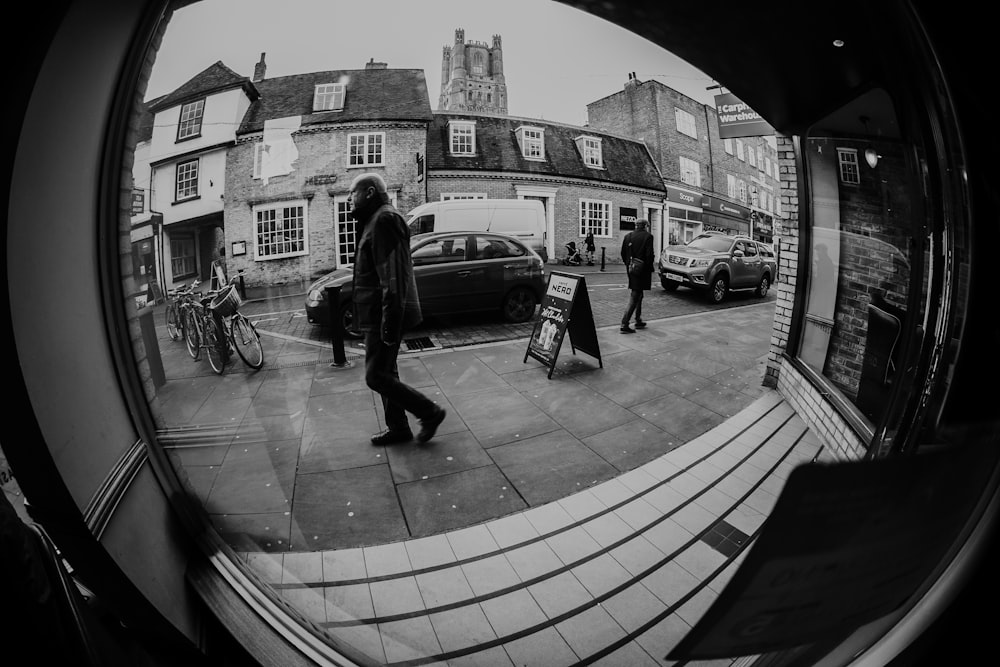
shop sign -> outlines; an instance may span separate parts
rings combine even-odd
[[[703,207],[708,210],[724,215],[741,219],[742,220],[749,220],[750,216],[750,209],[715,198],[706,196],[703,201]]]
[[[636,208],[632,208],[620,207],[619,210],[620,220],[619,229],[624,230],[635,230],[635,224],[638,218],[638,212]]]
[[[141,215],[144,211],[145,207],[144,203],[145,195],[143,190],[135,189],[132,192],[131,211],[131,215]]]
[[[569,339],[573,354],[579,350],[596,358],[603,368],[592,310],[584,275],[570,274],[553,271],[549,275],[549,279],[535,326],[528,343],[523,362],[527,362],[529,356],[541,362],[549,368],[548,377],[550,380],[565,337]]]
[[[746,104],[730,93],[714,96],[719,128],[720,138],[725,139],[756,136],[771,136],[775,134],[774,129],[758,114]]]
[[[668,201],[696,207],[702,206],[702,194],[684,190],[671,186],[666,186]]]

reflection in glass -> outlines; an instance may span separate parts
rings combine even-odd
[[[922,255],[914,259],[913,252],[921,247],[922,220],[911,189],[914,177],[913,146],[900,140],[891,100],[881,91],[875,91],[816,125],[804,145],[811,195],[811,220],[806,308],[798,354],[801,360],[827,380],[834,390],[854,405],[873,429],[885,415],[892,390],[901,380],[902,331],[910,308],[922,309],[920,297],[927,287],[914,281],[927,273],[912,271],[913,261],[924,262]],[[858,158],[868,152],[877,156],[874,165]]]

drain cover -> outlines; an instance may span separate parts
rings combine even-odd
[[[418,337],[420,338],[406,339],[403,341],[406,346],[408,351],[421,350],[433,348],[437,347],[429,337]]]

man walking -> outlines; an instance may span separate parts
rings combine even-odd
[[[364,173],[354,178],[349,196],[353,216],[360,226],[360,236],[357,244],[353,272],[354,322],[358,330],[365,332],[365,375],[367,386],[382,397],[387,430],[371,437],[372,444],[381,445],[410,441],[413,437],[406,414],[410,412],[420,420],[421,428],[416,439],[422,443],[430,440],[445,417],[446,411],[421,393],[399,381],[397,361],[403,331],[417,325],[422,318],[414,276],[409,243],[409,232],[402,217],[390,203],[384,179],[378,173]]]
[[[626,268],[630,293],[629,301],[621,323],[620,333],[631,334],[647,326],[640,315],[644,291],[651,289],[651,278],[654,260],[653,237],[647,230],[649,220],[639,219],[636,223],[636,229],[630,232],[624,237],[621,249],[621,256]],[[635,330],[629,324],[634,313],[635,319]]]

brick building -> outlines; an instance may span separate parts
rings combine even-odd
[[[253,79],[261,97],[249,107],[236,132],[236,144],[230,149],[226,172],[225,233],[230,252],[228,267],[231,275],[242,272],[246,286],[304,283],[354,260],[355,221],[347,215],[350,182],[359,172],[376,171],[385,178],[392,203],[404,211],[424,202],[423,184],[418,181],[419,160],[425,153],[427,129],[432,117],[423,70],[390,69],[383,63],[370,62],[364,69],[326,71],[264,79],[263,56]]]
[[[598,252],[605,247],[607,261],[618,262],[622,236],[634,228],[636,217],[646,217],[655,228],[660,226],[665,191],[662,177],[644,143],[609,133],[534,119],[468,113],[436,112],[428,130],[426,187],[427,201],[461,198],[512,198],[539,199],[545,207],[547,223],[546,243],[550,259],[565,256],[565,242],[581,242],[588,231],[593,231]]]
[[[663,176],[667,194],[667,223],[660,244],[686,242],[702,231],[715,230],[749,234],[764,242],[773,243],[774,216],[780,216],[778,163],[776,149],[763,137],[724,140],[720,138],[718,118],[714,107],[702,104],[656,81],[641,82],[631,73],[623,90],[588,104],[588,126],[595,130],[613,132],[645,143]]]

